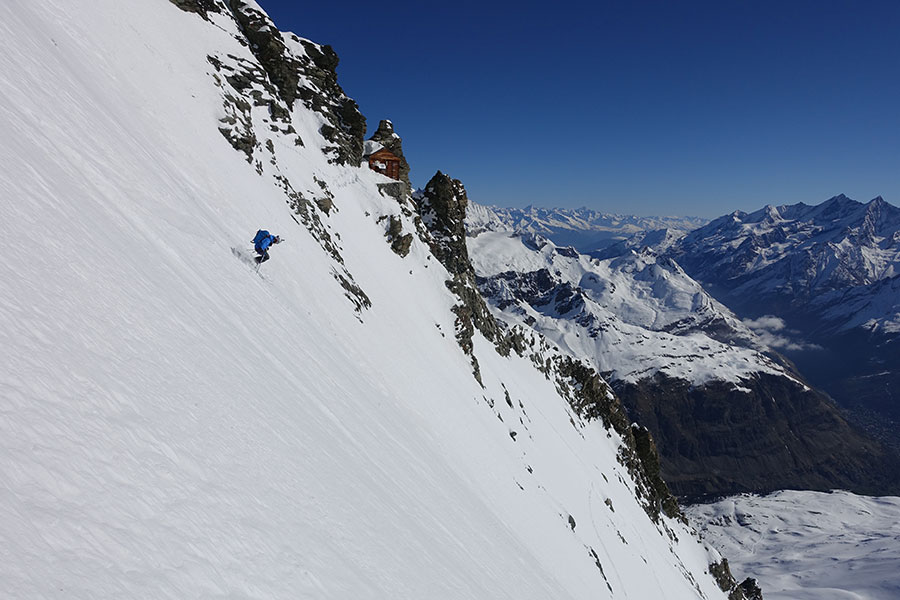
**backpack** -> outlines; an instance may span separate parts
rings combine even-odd
[[[252,240],[256,249],[259,249],[262,242],[265,239],[271,234],[266,230],[258,230],[258,231],[253,240]]]

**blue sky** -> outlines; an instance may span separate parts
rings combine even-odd
[[[371,134],[381,118],[391,118],[404,143],[414,185],[422,185],[439,169],[462,180],[474,202],[507,206],[588,206],[605,211],[638,214],[687,214],[712,217],[737,209],[751,210],[769,203],[817,203],[841,192],[864,202],[877,195],[900,205],[900,2],[507,2],[299,2],[295,0],[259,0],[279,28],[334,47],[340,57],[339,80],[367,117]]]

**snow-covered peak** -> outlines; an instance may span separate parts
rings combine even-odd
[[[877,197],[865,205],[840,194],[817,206],[801,204],[777,207],[770,206],[750,214],[734,214],[716,220],[692,232],[677,244],[671,253],[695,277],[703,281],[731,288],[731,294],[751,298],[786,296],[790,302],[804,304],[811,300],[821,303],[821,294],[840,293],[895,277],[900,271],[900,209]],[[863,320],[889,321],[895,318],[895,312],[878,312],[885,306],[874,302]],[[850,313],[841,314],[836,305],[829,303],[827,313],[838,328],[852,326],[848,320]],[[853,323],[861,320],[854,316]]]
[[[631,251],[611,259],[597,260],[541,238],[539,244],[530,236],[505,232],[484,232],[468,239],[469,251],[478,275],[484,280],[480,287],[507,317],[533,326],[575,355],[591,359],[601,372],[610,372],[612,377],[633,382],[661,373],[700,385],[712,380],[728,381],[737,384],[750,373],[765,372],[784,375],[783,369],[757,351],[765,347],[748,328],[711,297],[673,261],[659,258],[653,253]]]

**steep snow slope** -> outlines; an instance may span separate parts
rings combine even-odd
[[[562,246],[570,245],[585,253],[597,251],[639,233],[667,228],[684,234],[705,224],[706,220],[695,217],[644,217],[604,213],[583,207],[576,209],[544,208],[529,206],[521,209],[479,205],[474,204],[467,217],[467,225],[470,231],[493,230],[512,230],[524,233],[536,233],[548,238]]]
[[[337,91],[327,92],[329,50],[273,31],[250,2],[232,2],[243,14],[241,26],[222,3],[180,1],[193,15],[166,1],[47,2],[0,4],[0,214],[12,252],[0,265],[0,575],[6,597],[125,598],[722,598],[706,570],[710,555],[682,523],[664,515],[651,521],[620,455],[623,439],[597,421],[580,418],[529,358],[500,356],[477,332],[473,338],[484,386],[454,339],[456,298],[443,285],[448,275],[417,236],[404,260],[385,241],[385,216],[415,232],[413,218],[394,200],[377,193],[385,178],[350,163],[357,144],[329,126],[336,113],[352,116],[352,105]],[[296,79],[253,56],[263,34],[277,36],[307,74]],[[247,263],[249,240],[260,226],[286,237],[257,275]],[[302,92],[292,105],[286,98],[292,81]]]
[[[825,493],[796,491],[783,491],[765,497],[739,496],[725,499],[710,505],[689,506],[687,512],[706,540],[727,555],[732,566],[766,581],[766,598],[790,600],[893,600],[900,596],[900,572],[896,569],[900,556],[900,498],[859,496],[844,492]]]
[[[742,491],[770,491],[785,487],[833,488],[842,487],[868,492],[897,490],[892,458],[878,445],[851,428],[830,402],[806,385],[785,362],[780,362],[751,330],[723,306],[714,300],[670,258],[658,257],[651,248],[603,260],[582,255],[570,247],[561,248],[538,235],[496,231],[476,231],[467,239],[480,280],[479,287],[503,318],[532,327],[605,374],[635,420],[651,429],[661,452],[663,476],[675,492],[685,496],[717,495]]]

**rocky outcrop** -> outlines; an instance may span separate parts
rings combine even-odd
[[[331,161],[340,164],[358,165],[362,157],[366,120],[359,110],[357,103],[346,95],[337,80],[338,56],[331,46],[317,44],[294,35],[280,32],[268,16],[242,0],[169,0],[176,6],[188,12],[193,12],[208,20],[210,13],[227,13],[232,16],[244,37],[241,42],[249,48],[265,72],[266,80],[265,85],[273,85],[277,91],[268,106],[275,120],[290,121],[290,112],[299,99],[306,107],[321,114],[327,122],[319,131],[332,145],[324,149]],[[238,150],[249,154],[251,164],[255,138],[246,134],[236,134],[232,127],[222,133]],[[234,88],[240,90],[243,84],[238,80]],[[240,61],[235,56],[230,59]]]
[[[240,0],[228,0],[234,17],[247,39],[251,51],[265,70],[273,84],[278,88],[279,94],[290,109],[299,95],[300,77],[303,67],[301,61],[288,50],[281,33],[264,13],[256,10]]]
[[[755,579],[749,577],[739,584],[731,573],[729,564],[726,558],[722,558],[721,560],[710,564],[709,569],[719,588],[724,592],[728,593],[728,600],[763,600],[763,594]]]
[[[274,90],[266,103],[274,120],[290,123],[290,114],[296,102],[301,101],[308,108],[321,114],[326,121],[319,131],[332,145],[323,149],[334,163],[357,165],[361,162],[366,122],[355,101],[348,97],[338,83],[336,70],[339,60],[334,50],[328,45],[319,45],[294,35],[279,32],[267,15],[242,0],[171,0],[173,4],[186,11],[196,13],[207,20],[210,12],[231,14],[244,38],[242,41],[254,55],[265,74],[265,81],[261,81],[252,73],[238,73],[232,86],[240,92],[252,82]],[[222,132],[239,151],[250,153],[252,163],[252,138],[248,135]],[[230,56],[231,62],[242,62],[236,57]]]
[[[657,523],[661,513],[669,517],[684,520],[684,516],[675,498],[662,478],[660,470],[660,459],[654,442],[648,430],[636,424],[629,425],[628,417],[621,403],[603,379],[590,367],[570,357],[558,356],[552,365],[559,377],[558,385],[579,417],[588,421],[600,420],[607,429],[613,429],[621,436],[624,444],[618,457],[638,485],[637,495],[647,513]]]
[[[659,445],[662,476],[678,495],[690,499],[745,492],[765,492],[786,488],[827,490],[839,487],[867,494],[898,493],[897,460],[882,447],[850,426],[834,406],[818,393],[787,378],[760,373],[753,379],[742,382],[741,389],[730,383],[714,382],[699,386],[660,374],[636,383],[614,382],[613,387],[633,419],[648,427]]]
[[[170,2],[179,8],[187,12],[193,12],[198,14],[205,20],[209,19],[208,13],[212,12],[217,13],[221,13],[221,4],[216,0],[170,0]]]
[[[465,188],[460,181],[438,171],[426,185],[424,190],[416,197],[420,218],[432,237],[429,244],[434,255],[447,269],[451,275],[464,277],[470,275],[474,283],[474,269],[469,258],[465,234],[465,218],[468,200]]]
[[[473,352],[472,339],[476,328],[490,341],[496,341],[499,335],[498,326],[477,288],[475,272],[468,255],[465,232],[465,218],[468,201],[467,194],[461,182],[438,171],[421,192],[415,197],[420,218],[426,232],[425,239],[435,257],[444,265],[451,277],[446,283],[447,287],[461,300],[453,309],[456,316],[456,337],[461,347],[471,358],[476,378],[480,380],[479,366]]]
[[[402,258],[407,256],[410,250],[413,239],[413,235],[410,233],[403,234],[402,220],[398,216],[390,215],[388,228],[385,234],[391,244],[391,248],[396,254]]]
[[[394,131],[392,121],[384,119],[380,121],[379,126],[375,133],[370,138],[370,140],[379,144],[396,156],[400,159],[400,172],[399,170],[400,181],[404,184],[401,188],[401,195],[404,196],[409,194],[412,190],[409,178],[410,167],[403,153],[402,144],[402,139]]]
[[[330,123],[321,128],[321,134],[335,145],[329,150],[335,153],[331,161],[340,164],[359,165],[362,159],[366,120],[353,99],[347,97],[338,83],[336,70],[339,60],[334,50],[329,45],[321,46],[309,41],[296,38],[306,51],[305,61],[301,59],[302,73],[312,85],[302,86],[297,93],[307,107],[324,115]]]

